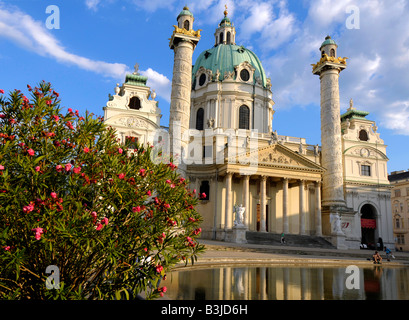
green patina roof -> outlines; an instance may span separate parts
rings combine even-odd
[[[125,83],[128,84],[136,85],[141,86],[146,86],[147,80],[148,78],[139,74],[127,74],[126,76]]]
[[[231,21],[230,20],[226,15],[221,21],[219,25],[222,26],[227,26],[225,25],[229,26],[231,25]]]
[[[322,43],[320,48],[321,48],[326,45],[336,45],[336,43],[333,39],[332,40],[330,36],[328,36],[324,39],[326,40]]]
[[[369,113],[370,112],[355,110],[357,109],[347,109],[349,110],[345,113],[341,115],[341,121],[344,121],[349,118],[350,119],[365,119],[365,118]]]
[[[257,56],[250,50],[245,48],[246,47],[230,44],[220,44],[212,48],[204,51],[198,56],[198,57],[192,71],[192,75],[193,83],[195,83],[195,76],[200,67],[204,67],[206,69],[212,70],[213,75],[215,75],[218,69],[220,74],[219,80],[223,81],[225,72],[233,72],[235,71],[234,67],[246,61],[252,65],[255,69],[254,80],[255,81],[257,77],[261,78],[262,83],[265,88],[267,79],[263,66]]]
[[[187,6],[185,6],[178,16],[177,19],[178,20],[180,16],[181,16],[185,15],[192,16],[194,15],[192,14]]]

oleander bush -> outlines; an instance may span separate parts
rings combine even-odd
[[[188,182],[180,176],[172,163],[153,163],[150,156],[152,147],[145,147],[130,139],[123,145],[119,144],[114,130],[106,126],[102,120],[87,112],[84,116],[70,109],[63,115],[58,93],[54,91],[50,84],[43,81],[35,88],[28,87],[30,99],[18,90],[6,94],[0,89],[0,299],[134,299],[144,295],[149,299],[157,298],[166,292],[166,287],[160,287],[160,281],[173,266],[182,261],[192,264],[205,247],[196,241],[200,233],[201,218],[195,208],[199,197],[188,188]]]

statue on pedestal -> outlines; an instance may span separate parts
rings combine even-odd
[[[244,218],[245,206],[244,208],[241,204],[240,206],[236,205],[235,205],[233,209],[233,211],[235,218],[234,222],[234,226],[244,226]]]

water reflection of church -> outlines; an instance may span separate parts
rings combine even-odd
[[[407,299],[409,292],[409,270],[404,268],[391,268],[373,267],[359,268],[359,289],[347,289],[346,280],[350,274],[346,274],[346,267],[331,268],[315,267],[298,267],[294,266],[276,267],[259,266],[255,267],[238,266],[232,267],[205,269],[193,269],[189,271],[175,272],[169,274],[167,280],[160,284],[167,286],[167,298],[178,300],[403,300]]]

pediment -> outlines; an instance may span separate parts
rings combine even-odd
[[[256,163],[261,166],[268,167],[276,168],[278,167],[305,170],[322,171],[326,170],[319,165],[305,157],[282,145],[282,144],[277,143],[272,145],[242,154],[236,156],[235,158],[238,163],[244,163],[246,159],[251,163],[255,164]],[[234,159],[229,158],[228,161],[234,161]]]
[[[381,151],[373,147],[366,145],[356,145],[349,148],[344,151],[344,154],[351,155],[358,157],[367,158],[377,159],[388,160],[388,157]]]

